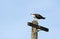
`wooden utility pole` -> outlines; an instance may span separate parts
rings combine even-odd
[[[32,39],[39,39],[37,38],[38,36],[37,28],[33,27],[32,26],[31,38]],[[35,20],[32,21],[33,24],[37,24],[38,26],[38,22]]]
[[[48,28],[38,25],[38,21],[36,19],[31,22],[33,23],[29,22],[28,21],[28,25],[32,27],[31,35],[31,39],[38,39],[38,29],[41,30],[48,32],[50,30]],[[44,19],[46,19],[41,16],[37,14],[34,14],[38,17],[35,18],[41,19],[42,18]],[[40,18],[39,18],[39,17],[40,17]]]

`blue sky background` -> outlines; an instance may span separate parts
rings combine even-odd
[[[38,13],[45,17],[47,18],[44,20],[39,20],[39,25],[41,25],[45,27],[49,28],[49,32],[39,31],[38,34],[38,39],[60,39],[60,0],[0,0],[0,39],[31,39],[31,26],[30,28],[27,24],[27,22],[31,22],[33,19],[33,17],[29,14],[34,13]]]

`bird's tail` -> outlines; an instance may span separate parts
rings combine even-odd
[[[45,19],[45,17],[41,18],[44,19]]]

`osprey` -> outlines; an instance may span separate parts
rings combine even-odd
[[[32,14],[33,17],[39,19],[45,19],[45,17],[44,17],[39,14]]]

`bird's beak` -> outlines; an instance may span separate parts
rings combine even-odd
[[[35,17],[34,13],[33,15],[32,13],[32,17]]]
[[[30,15],[33,17],[35,17],[35,15],[31,13]]]

